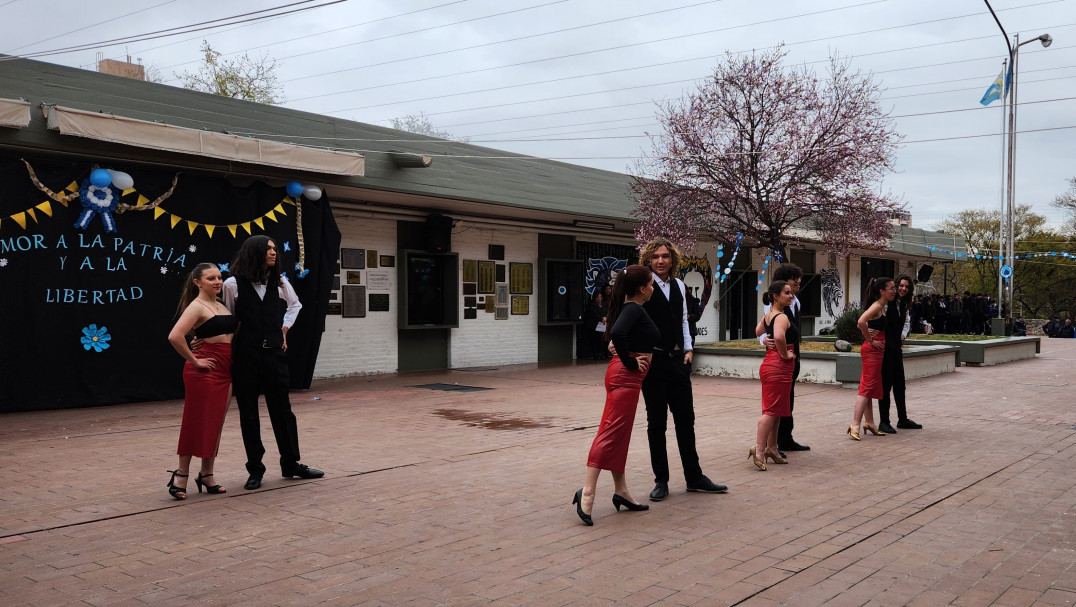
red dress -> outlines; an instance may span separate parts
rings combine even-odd
[[[607,397],[599,429],[590,449],[587,462],[588,466],[618,473],[624,473],[630,439],[645,372],[627,369],[618,356],[614,356],[608,365],[605,377],[605,385]]]
[[[767,351],[759,370],[760,379],[762,383],[762,411],[764,415],[787,417],[791,415],[791,409],[790,394],[793,382],[793,375],[795,364],[795,359],[784,360],[775,349]],[[794,352],[794,345],[787,345],[788,351]]]
[[[210,371],[202,371],[195,368],[189,361],[184,364],[183,374],[185,399],[177,454],[206,458],[216,457],[221,433],[231,394],[232,343],[206,343],[194,353],[198,359],[210,358],[216,360],[216,367]]]
[[[862,367],[858,395],[880,400],[883,396],[882,372],[881,371],[884,354],[885,333],[883,329],[874,336],[874,341],[880,343],[881,347],[877,348],[866,342],[861,346],[861,355]]]

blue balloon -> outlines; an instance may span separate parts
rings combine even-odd
[[[106,169],[95,169],[90,176],[90,181],[93,186],[100,188],[104,188],[110,185],[112,181],[112,176]]]
[[[299,182],[293,181],[286,184],[286,191],[289,196],[296,197],[300,196],[303,192],[303,186]]]

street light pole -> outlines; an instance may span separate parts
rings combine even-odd
[[[1021,43],[1019,39],[1019,33],[1014,35],[1015,44],[1009,42],[1009,38],[996,14],[990,5],[989,0],[984,1],[1005,38],[1009,54],[1009,61],[1011,73],[1010,84],[1012,92],[1009,102],[1009,126],[1008,139],[1006,205],[1007,225],[1006,246],[1002,247],[1000,265],[1008,264],[1010,269],[1014,269],[1015,253],[1014,245],[1015,173],[1016,125],[1018,62],[1018,51],[1021,46],[1039,40],[1045,48],[1052,44],[1053,38],[1047,33]],[[1007,280],[1006,297],[1008,305],[1005,314],[1005,326],[1011,326],[1013,302],[1013,288],[1015,276],[1011,273]],[[1003,301],[998,301],[999,315],[1003,306]]]

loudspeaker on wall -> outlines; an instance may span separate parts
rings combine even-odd
[[[424,237],[425,249],[430,252],[441,253],[447,252],[451,250],[451,235],[453,224],[452,218],[438,214],[432,214],[427,217],[424,230]]]
[[[930,280],[934,267],[929,265],[924,265],[919,268],[917,275],[917,280],[920,282],[924,282]]]

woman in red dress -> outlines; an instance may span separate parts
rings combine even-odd
[[[858,394],[855,405],[853,422],[846,431],[853,439],[860,440],[861,431],[866,430],[877,436],[885,435],[875,425],[873,417],[872,400],[883,398],[882,368],[885,346],[886,307],[895,300],[897,293],[893,280],[887,277],[877,277],[870,282],[864,300],[872,302],[859,319],[857,325],[864,337],[864,342],[861,347],[862,368]]]
[[[201,469],[195,481],[200,493],[204,486],[209,494],[224,494],[226,489],[211,481],[221,433],[231,394],[231,340],[239,322],[217,298],[223,285],[220,270],[212,263],[202,263],[197,265],[186,279],[179,306],[180,317],[168,336],[169,341],[186,361],[183,372],[185,400],[178,447],[179,465],[167,485],[170,495],[179,500],[185,499],[191,459],[195,456],[201,458]],[[185,338],[191,333],[203,342],[196,353],[191,351]]]
[[[608,365],[605,377],[606,401],[599,429],[589,452],[584,487],[576,492],[573,499],[579,517],[587,525],[593,525],[592,513],[598,478],[602,469],[611,471],[614,483],[613,504],[619,512],[622,505],[631,511],[647,510],[650,506],[640,504],[634,499],[627,485],[624,473],[628,448],[643,379],[648,371],[654,347],[660,338],[660,331],[642,307],[653,293],[653,277],[649,269],[640,265],[632,265],[617,274],[608,304],[606,338],[612,341],[616,352]]]
[[[777,449],[777,436],[780,418],[791,414],[790,393],[792,388],[795,356],[793,345],[799,341],[799,330],[791,324],[789,317],[785,312],[786,308],[792,305],[795,296],[790,285],[785,281],[778,280],[772,283],[764,297],[764,302],[768,297],[771,308],[756,327],[756,336],[761,337],[764,333],[775,341],[775,348],[767,350],[759,371],[762,388],[762,415],[757,424],[756,443],[749,450],[749,457],[760,470],[765,471],[767,457],[780,465],[788,461],[780,456]]]

